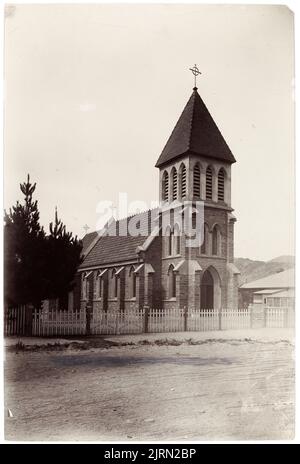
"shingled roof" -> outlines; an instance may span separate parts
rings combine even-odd
[[[197,88],[195,87],[192,94],[183,111],[155,166],[159,167],[187,153],[191,153],[232,163],[236,161],[231,151],[214,121],[207,108],[197,91]]]
[[[94,240],[95,242],[94,246],[87,253],[82,264],[80,265],[79,269],[85,269],[91,267],[97,266],[101,267],[105,265],[135,260],[138,258],[137,251],[137,247],[142,247],[150,233],[151,219],[156,217],[158,213],[158,209],[152,209],[117,221],[113,221],[99,234],[95,232],[86,235],[83,240],[83,243],[89,244],[83,249],[87,250]],[[136,225],[140,235],[132,236],[129,232],[125,233],[130,220],[133,220]],[[99,235],[98,242],[94,239]]]

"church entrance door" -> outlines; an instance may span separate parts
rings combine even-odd
[[[214,281],[212,276],[209,270],[206,270],[203,275],[201,283],[200,302],[200,308],[203,309],[213,309],[214,307]]]

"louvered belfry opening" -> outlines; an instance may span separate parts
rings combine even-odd
[[[220,201],[224,201],[225,195],[225,179],[224,170],[222,169],[221,168],[218,174],[218,200]]]
[[[200,198],[200,169],[198,164],[196,164],[194,168],[193,175],[193,193],[194,197]]]
[[[169,177],[167,172],[165,171],[163,175],[162,189],[163,193],[163,199],[164,201],[168,201],[169,195]]]
[[[177,199],[177,193],[178,189],[177,182],[177,173],[176,169],[174,169],[172,175],[173,188],[173,192],[172,199],[175,200]]]
[[[181,172],[181,197],[183,200],[186,196],[186,168],[183,164]]]
[[[212,171],[211,167],[208,167],[206,173],[206,199],[212,200]]]

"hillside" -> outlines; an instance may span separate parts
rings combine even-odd
[[[294,256],[280,256],[266,262],[264,261],[252,260],[248,258],[235,258],[235,264],[241,273],[241,284],[259,279],[275,273],[283,271],[295,266],[295,260]]]

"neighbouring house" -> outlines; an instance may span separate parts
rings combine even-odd
[[[261,304],[268,307],[293,307],[295,302],[295,279],[294,268],[292,268],[287,270],[273,274],[257,280],[243,284],[239,289],[239,295],[240,307],[247,307],[251,304]]]
[[[159,171],[159,207],[127,218],[110,222],[103,230],[87,234],[84,238],[84,260],[78,271],[76,288],[69,298],[69,308],[82,308],[88,304],[96,311],[113,311],[133,308],[139,309],[146,305],[156,308],[238,308],[239,271],[234,264],[234,227],[235,219],[231,205],[231,166],[236,160],[195,87],[181,115],[156,164]],[[197,217],[202,213],[201,240],[196,246],[188,246],[189,237],[183,219],[188,212],[197,229]],[[139,232],[132,234],[128,229],[133,225]]]

